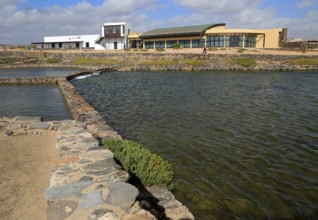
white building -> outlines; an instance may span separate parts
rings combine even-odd
[[[60,36],[56,36],[44,37],[44,42],[37,42],[33,43],[37,49],[82,49],[89,48],[97,50],[109,50],[124,49],[126,44],[125,25],[127,24],[124,22],[118,22],[116,23],[106,23],[101,26],[101,35],[95,34],[97,35],[80,35]]]

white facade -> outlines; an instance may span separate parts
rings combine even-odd
[[[99,43],[107,50],[125,49],[126,45],[126,32],[125,27],[126,23],[124,22],[117,22],[115,23],[104,23],[101,28],[101,36],[99,40]]]
[[[126,32],[125,28],[126,22],[117,22],[115,23],[106,23],[101,26],[101,35],[95,34],[97,35],[80,35],[58,36],[54,36],[44,37],[44,42],[31,43],[35,44],[37,49],[80,49],[91,48],[97,50],[111,50],[124,49],[126,46]]]

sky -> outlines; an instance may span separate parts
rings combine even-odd
[[[111,22],[126,22],[129,29],[133,32],[137,32],[142,33],[149,30],[157,28],[203,24],[226,23],[228,28],[248,28],[255,29],[278,28],[288,28],[288,39],[299,39],[318,40],[318,0],[0,0],[0,44],[6,44],[15,45],[20,44],[27,45],[33,42],[42,42],[44,36],[99,34],[101,30],[100,26],[104,23]]]

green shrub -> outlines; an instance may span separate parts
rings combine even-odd
[[[48,58],[46,62],[49,63],[53,64],[54,63],[58,63],[62,60],[58,58]]]
[[[141,52],[147,52],[149,50],[147,49],[140,49]]]
[[[182,47],[183,46],[179,43],[174,43],[172,46],[173,49],[181,49]]]
[[[134,48],[133,51],[139,51],[139,49],[138,48]]]
[[[249,67],[256,64],[256,61],[254,59],[248,58],[237,58],[239,59],[235,59],[235,63],[244,67]]]
[[[161,52],[165,51],[165,49],[163,48],[156,48],[156,51]]]
[[[223,47],[219,50],[227,50],[227,49]]]
[[[142,183],[145,187],[149,186],[158,185],[156,186],[165,185],[169,190],[173,190],[173,173],[171,165],[165,160],[161,157],[154,153],[153,153],[146,149],[140,144],[136,142],[128,140],[116,139],[109,139],[104,142],[104,146],[113,152],[115,159],[119,160],[124,169],[132,175],[138,177]]]
[[[123,50],[128,52],[132,50],[129,48],[126,48]]]

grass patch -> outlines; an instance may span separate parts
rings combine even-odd
[[[246,51],[247,51],[247,49],[241,48],[240,47],[237,51],[237,53],[242,53]]]
[[[201,66],[205,65],[205,61],[203,60],[193,60],[183,59],[179,61],[181,62],[179,63],[186,63],[188,65],[197,66]]]
[[[57,63],[58,63],[62,60],[58,58],[49,58],[45,61],[50,64]]]
[[[132,50],[130,48],[126,48],[125,47],[124,51],[128,52]]]
[[[208,47],[208,51],[218,51],[218,49],[214,47],[210,47],[209,49]]]
[[[174,60],[145,60],[147,61],[142,61],[138,64],[145,65],[157,65],[164,66],[177,65],[178,63],[178,61]]]
[[[138,48],[134,48],[133,51],[139,51],[139,49]]]
[[[318,65],[318,57],[314,57],[316,58],[300,58],[292,60],[287,61],[286,63],[293,65]]]
[[[121,63],[121,61],[112,59],[104,60],[105,59],[91,58],[78,58],[73,61],[73,64],[80,65],[90,64],[99,65],[103,64],[110,65],[116,65]]]
[[[173,190],[173,173],[171,165],[165,160],[157,154],[153,153],[146,149],[140,144],[136,142],[128,140],[116,139],[111,139],[104,141],[104,146],[113,152],[115,159],[119,160],[124,169],[128,172],[133,176],[137,176],[145,187],[155,185],[160,186],[165,185],[169,190]]]
[[[235,63],[244,67],[248,67],[252,66],[256,64],[256,61],[254,59],[248,58],[237,58],[239,59],[235,59]]]
[[[147,49],[140,49],[139,51],[143,52],[147,52],[149,50]]]
[[[226,50],[227,50],[227,49],[223,47],[219,49],[223,51]]]

